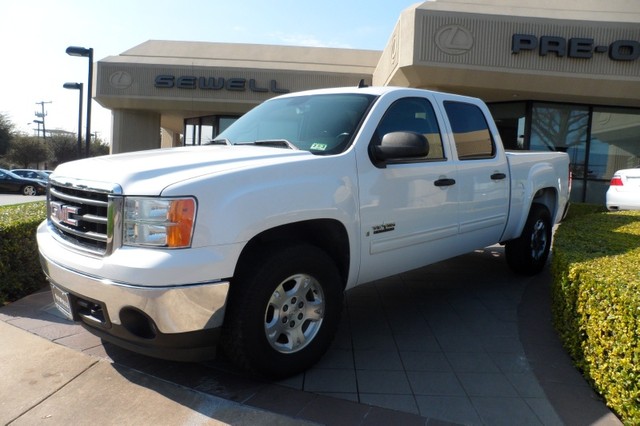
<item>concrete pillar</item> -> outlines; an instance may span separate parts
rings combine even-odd
[[[182,134],[177,132],[174,132],[173,135],[173,145],[171,146],[178,147],[183,146],[183,141]]]
[[[162,128],[161,131],[161,148],[167,148],[183,146],[182,145],[181,137],[180,139],[181,134],[168,129]]]
[[[112,138],[112,146],[111,150],[112,154],[127,152],[161,148],[160,114],[155,112],[127,110],[112,110],[113,121]]]

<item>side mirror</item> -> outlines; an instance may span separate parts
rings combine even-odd
[[[380,145],[372,145],[372,156],[376,164],[384,163],[388,160],[425,157],[429,154],[429,145],[425,136],[421,134],[412,132],[392,132],[384,135]]]

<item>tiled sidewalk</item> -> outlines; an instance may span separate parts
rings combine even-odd
[[[407,424],[443,424],[447,422],[476,425],[502,425],[621,424],[598,399],[572,366],[562,350],[550,324],[548,293],[548,273],[530,279],[511,274],[504,261],[502,247],[495,246],[451,260],[356,288],[347,292],[341,328],[332,348],[317,365],[305,373],[274,385],[243,376],[223,359],[199,364],[172,363],[139,356],[102,342],[79,326],[71,324],[58,315],[47,291],[0,309],[0,319],[57,343],[91,355],[102,357],[177,384],[238,402],[294,417],[326,424],[369,424],[387,422]]]
[[[525,288],[532,279],[515,276],[508,269],[502,257],[502,247],[493,247],[466,256],[359,287],[348,292],[342,331],[330,352],[319,364],[305,374],[287,381],[287,385],[306,391],[320,393],[463,424],[562,424],[561,419],[547,399],[532,370],[519,338],[517,311]]]

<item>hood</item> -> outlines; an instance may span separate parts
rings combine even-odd
[[[314,157],[310,152],[268,147],[259,147],[251,145],[222,146],[214,145],[150,150],[97,157],[65,163],[58,166],[49,178],[60,183],[82,181],[87,185],[101,188],[119,186],[125,195],[158,195],[170,185],[194,178],[246,168],[257,168],[262,166],[295,161],[305,157]]]

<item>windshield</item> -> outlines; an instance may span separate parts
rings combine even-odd
[[[315,154],[334,154],[342,152],[348,147],[365,113],[375,98],[373,95],[359,94],[327,94],[290,97],[270,100],[258,106],[244,115],[217,137],[213,143],[242,144],[257,144],[310,151]]]

